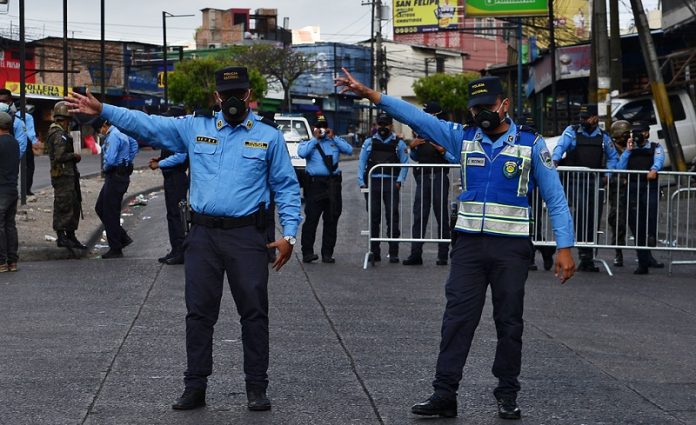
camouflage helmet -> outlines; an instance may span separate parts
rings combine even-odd
[[[54,120],[57,120],[61,118],[71,118],[71,116],[68,110],[68,106],[66,102],[64,101],[59,101],[54,105],[53,112],[53,116]]]
[[[625,120],[619,120],[612,123],[610,129],[610,133],[611,137],[615,138],[619,138],[626,134],[631,132],[632,127],[631,123]]]

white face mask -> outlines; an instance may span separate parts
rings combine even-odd
[[[10,106],[5,103],[1,102],[0,103],[0,112],[11,113],[11,111]]]

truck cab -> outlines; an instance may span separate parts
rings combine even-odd
[[[298,156],[298,147],[301,142],[310,140],[313,136],[311,127],[306,119],[300,116],[292,116],[276,115],[274,119],[279,128],[283,133],[291,160],[301,186],[303,186],[305,175],[306,160]]]

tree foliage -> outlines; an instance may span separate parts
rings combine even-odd
[[[169,86],[168,91],[169,96],[173,102],[182,103],[187,109],[192,110],[197,108],[210,106],[212,99],[212,94],[215,90],[215,71],[224,67],[236,65],[240,63],[228,53],[221,52],[221,54],[211,57],[183,61],[176,64],[175,70],[168,75]],[[252,68],[248,70],[254,100],[263,98],[267,89],[267,84],[265,79],[258,70]]]
[[[264,44],[255,44],[248,48],[248,50],[240,52],[234,55],[236,61],[252,68],[256,69],[262,74],[267,76],[280,83],[285,93],[285,104],[290,106],[290,89],[295,81],[303,74],[313,69],[316,63],[309,60],[304,54],[289,47],[276,47],[272,45]]]
[[[419,101],[423,103],[431,101],[437,101],[443,110],[452,113],[457,121],[462,121],[467,111],[468,93],[468,85],[470,81],[479,78],[479,74],[471,72],[456,74],[449,74],[439,73],[421,78],[414,82],[413,87],[415,93]]]

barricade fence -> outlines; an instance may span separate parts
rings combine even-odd
[[[648,180],[648,171],[591,169],[579,167],[558,167],[559,175],[573,219],[576,247],[596,249],[621,249],[669,251],[669,273],[674,265],[696,264],[696,260],[673,260],[673,252],[696,252],[696,217],[692,219],[691,212],[696,210],[696,173],[660,171],[654,180]],[[437,243],[445,244],[450,242],[450,227],[457,218],[458,203],[457,197],[461,192],[460,166],[456,164],[381,164],[370,169],[365,180],[368,187],[362,190],[365,195],[369,229],[362,232],[368,239],[364,268],[374,259],[370,252],[381,252],[379,244],[387,241],[390,255],[405,258],[412,252],[411,244]],[[529,214],[531,239],[536,246],[555,246],[555,238],[549,217],[549,212],[537,189],[528,195],[531,207]],[[404,169],[408,174],[398,190],[395,183]],[[595,255],[594,261],[601,263],[610,275],[612,270],[605,261]]]

